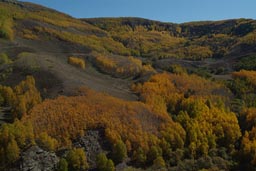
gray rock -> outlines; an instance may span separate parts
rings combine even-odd
[[[104,152],[101,145],[102,138],[99,130],[88,130],[85,136],[81,137],[77,140],[76,141],[73,145],[74,147],[79,148],[84,148],[84,149],[86,153],[87,160],[91,168],[94,168],[96,165],[96,157],[99,153]]]
[[[45,151],[40,148],[37,146],[32,146],[22,153],[20,163],[20,170],[23,171],[54,171],[57,166],[59,159],[56,155],[56,154],[51,152]]]

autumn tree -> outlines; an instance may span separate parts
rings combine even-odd
[[[0,163],[2,166],[6,166],[6,164],[10,164],[14,162],[19,158],[20,150],[26,147],[34,144],[34,138],[33,129],[29,123],[22,123],[21,121],[17,120],[12,124],[3,124],[0,128]]]
[[[121,140],[120,140],[115,144],[113,145],[112,152],[113,160],[116,162],[114,163],[119,163],[123,161],[127,156],[127,151],[125,143]]]
[[[110,158],[107,162],[106,167],[106,171],[115,171],[115,167],[114,163]]]
[[[6,149],[5,153],[7,161],[9,162],[7,163],[12,163],[16,161],[19,158],[20,150],[17,143],[14,138],[15,137],[11,137],[10,141],[7,146]]]
[[[14,102],[15,98],[15,93],[14,93],[12,88],[11,87],[1,86],[0,87],[1,96],[2,96],[4,100],[3,101],[3,105],[8,106],[6,105],[10,105]]]
[[[40,94],[40,93],[37,89],[35,83],[35,79],[31,76],[27,76],[25,80],[22,81],[12,89],[11,87],[1,86],[0,87],[0,91],[1,95],[4,99],[4,105],[9,106],[12,108],[12,114],[13,120],[16,118],[20,118],[26,113],[34,106],[42,101]]]
[[[166,166],[165,159],[164,161],[163,157],[159,156],[153,161],[153,168],[156,169],[164,169]]]
[[[7,64],[11,62],[11,61],[8,56],[7,54],[3,53],[1,53],[0,56],[0,65],[5,64]]]
[[[101,153],[97,155],[96,161],[97,169],[100,171],[114,171],[115,169],[113,161],[110,159],[108,159],[104,153]]]
[[[26,147],[30,145],[34,145],[35,143],[34,138],[34,134],[33,127],[30,121],[23,122],[19,120],[15,120],[15,122],[11,125],[11,129],[13,130],[12,134],[13,134],[20,148],[22,148]]]
[[[83,149],[81,148],[77,148],[70,150],[68,153],[66,158],[68,163],[69,169],[71,171],[75,171],[80,170],[82,171],[88,169],[88,165],[85,153]]]
[[[65,158],[61,158],[58,165],[58,170],[56,171],[68,171],[68,163],[66,159]]]
[[[133,154],[132,158],[138,166],[144,165],[147,159],[147,157],[144,151],[140,146],[138,149],[133,152]]]
[[[108,160],[105,154],[103,153],[101,153],[97,155],[96,161],[97,169],[101,171],[104,171],[106,166],[107,160]]]
[[[38,141],[37,140],[38,145],[42,147],[44,149],[50,151],[55,151],[57,147],[58,143],[57,140],[49,136],[46,132],[42,132],[39,136]]]
[[[149,151],[147,157],[148,162],[150,162],[152,164],[154,160],[161,156],[162,156],[162,149],[160,147],[156,146],[152,146]]]

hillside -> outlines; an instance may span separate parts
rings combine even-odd
[[[55,78],[56,83],[53,85],[47,85],[49,92],[46,96],[57,95],[59,91],[69,94],[67,87],[71,86],[73,90],[78,85],[86,85],[99,91],[108,92],[120,97],[128,97],[128,99],[136,99],[129,92],[129,81],[121,81],[127,78],[138,77],[143,71],[145,77],[145,70],[150,69],[149,65],[153,66],[157,69],[168,70],[169,65],[176,64],[186,67],[193,71],[198,68],[206,70],[218,78],[215,74],[220,75],[224,75],[229,73],[234,70],[243,69],[248,69],[244,65],[241,69],[240,58],[245,58],[249,60],[254,57],[254,39],[255,21],[247,19],[231,20],[215,22],[204,22],[179,24],[165,23],[143,19],[136,18],[102,19],[88,19],[78,20],[64,14],[34,4],[17,2],[13,3],[6,1],[10,3],[1,2],[2,30],[1,37],[11,41],[1,40],[1,51],[7,54],[10,58],[17,59],[22,52],[29,52],[28,57],[23,53],[22,61],[26,66],[26,60],[33,58],[33,65],[41,65],[39,66],[33,66],[39,71],[26,71],[35,74],[38,72],[44,72],[39,76],[50,75]],[[69,56],[75,56],[85,59],[88,65],[85,70],[85,73],[73,68],[67,66],[65,62]],[[127,60],[126,56],[133,56],[142,61]],[[123,78],[116,81],[110,77],[102,74],[114,76],[116,78]],[[45,83],[40,83],[40,89],[46,88]],[[48,76],[39,80],[46,82]],[[105,86],[98,84],[103,79]],[[72,75],[73,81],[68,74],[78,72]],[[137,66],[129,69],[130,65]],[[10,84],[8,80],[3,80]],[[120,89],[126,91],[117,91]]]
[[[162,22],[139,18],[101,18],[79,19],[36,4],[11,0],[0,0],[0,170],[55,170],[59,171],[96,170],[104,171],[109,170],[180,170],[184,171],[197,170],[243,170],[254,171],[256,166],[256,138],[255,134],[256,102],[256,21],[251,19],[236,19],[220,21],[209,21],[178,24]]]

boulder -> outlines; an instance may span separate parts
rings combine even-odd
[[[55,153],[42,150],[42,149],[37,146],[33,146],[22,152],[20,163],[20,170],[23,171],[54,171],[57,166],[59,159],[56,155]]]

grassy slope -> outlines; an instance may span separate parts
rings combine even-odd
[[[96,27],[84,22],[75,19],[71,17],[43,7],[28,3],[20,3],[16,5],[1,2],[0,7],[5,13],[5,18],[16,19],[12,21],[12,34],[15,34],[15,39],[12,41],[1,39],[1,44],[0,51],[6,53],[15,61],[9,66],[13,68],[13,73],[6,79],[1,82],[5,84],[13,85],[23,79],[25,75],[30,74],[34,75],[38,81],[38,86],[45,97],[53,97],[59,94],[64,94],[69,95],[73,93],[74,89],[80,86],[85,85],[96,90],[108,93],[118,97],[133,100],[137,98],[129,90],[130,83],[126,80],[116,79],[98,72],[86,59],[94,57],[91,54],[92,51],[103,53],[107,53],[113,49],[122,50],[123,46],[119,43],[114,41],[106,32]],[[68,64],[67,62],[68,56],[77,56],[86,60],[86,69],[83,71]],[[104,42],[111,42],[106,44],[106,47],[102,47]],[[14,10],[15,13],[9,12]],[[24,52],[31,52],[29,53],[22,53]],[[10,11],[5,10],[10,9]]]
[[[86,19],[79,20],[58,12],[35,4],[18,2],[14,3],[8,3],[0,2],[1,16],[1,37],[10,41],[1,40],[1,44],[0,51],[8,54],[14,61],[19,58],[19,53],[26,52],[31,52],[39,56],[32,59],[41,64],[38,69],[31,71],[30,66],[25,66],[14,65],[14,73],[8,78],[1,83],[13,84],[12,78],[16,77],[20,78],[17,82],[23,78],[25,74],[34,74],[35,76],[46,75],[52,75],[57,81],[52,85],[47,85],[47,81],[48,76],[37,80],[46,80],[41,82],[39,86],[41,90],[48,89],[45,96],[55,96],[59,93],[64,91],[64,94],[71,94],[70,90],[76,87],[84,84],[96,90],[109,93],[118,97],[122,97],[126,99],[136,99],[129,91],[129,87],[132,82],[126,79],[115,79],[105,75],[106,74],[122,78],[144,77],[143,68],[150,67],[151,64],[158,69],[168,70],[170,65],[174,64],[178,64],[187,68],[193,72],[210,72],[215,78],[230,78],[227,74],[236,69],[251,68],[249,66],[251,58],[247,59],[246,64],[240,64],[240,59],[247,55],[254,56],[255,32],[255,21],[247,19],[229,20],[214,22],[196,22],[180,24],[166,23],[138,18],[108,18]],[[86,70],[82,71],[67,64],[67,58],[72,55],[85,59],[88,64]],[[136,63],[126,58],[131,55],[145,58],[139,58],[143,62],[135,69],[130,67]],[[104,56],[106,64],[97,62],[98,56]],[[203,59],[213,56],[214,60]],[[22,60],[27,65],[31,65],[26,60]],[[108,63],[116,63],[109,68]],[[217,76],[220,74],[224,74],[224,76]],[[198,67],[201,71],[196,71]],[[24,58],[28,60],[29,56]],[[101,72],[97,72],[98,68]]]

